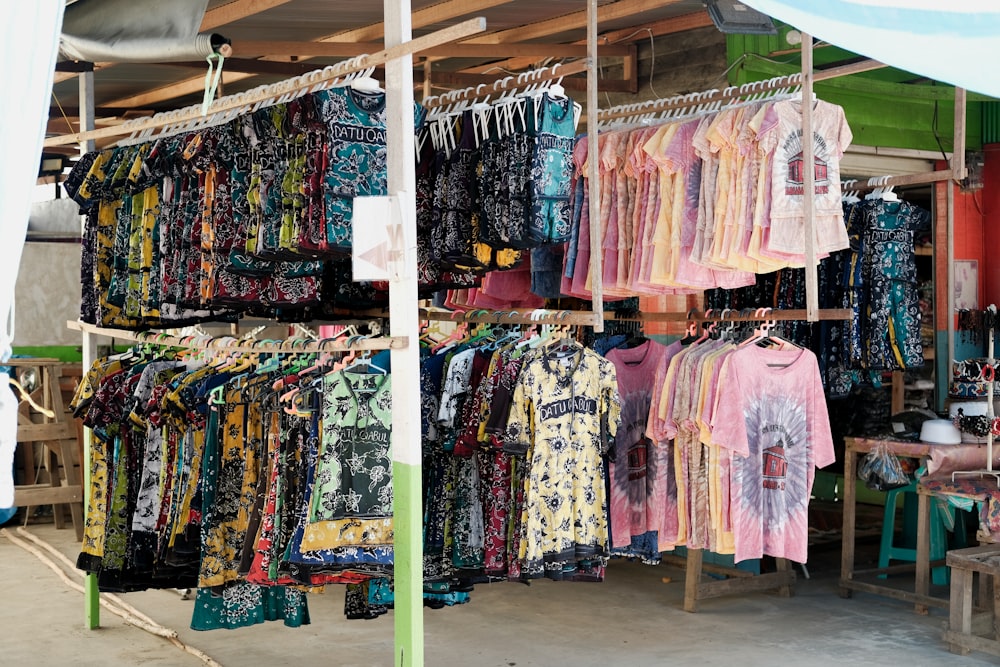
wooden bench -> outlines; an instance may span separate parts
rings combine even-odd
[[[1000,582],[997,578],[1000,573],[1000,544],[985,544],[979,546],[949,551],[946,556],[946,563],[951,569],[951,584],[949,625],[943,636],[951,652],[964,655],[973,650],[1000,656]],[[983,614],[987,619],[974,618],[974,576],[979,573],[979,604],[986,607]],[[986,620],[989,627],[983,635],[981,624],[975,623],[981,631],[974,635],[974,621]]]

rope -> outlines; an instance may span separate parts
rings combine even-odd
[[[185,644],[179,640],[177,632],[161,625],[114,594],[103,594],[99,599],[101,606],[123,619],[125,623],[132,625],[149,633],[166,639],[178,648],[198,658],[210,667],[222,667],[222,665],[200,650]],[[60,566],[41,550],[47,551],[81,577],[84,576],[66,556],[44,541],[22,528],[18,528],[17,533],[27,539],[15,536],[7,529],[0,529],[0,536],[5,537],[17,546],[33,555],[56,574],[69,588],[84,594],[84,587],[79,583],[71,580]]]
[[[203,116],[207,114],[210,106],[215,98],[221,79],[224,60],[224,56],[220,53],[211,53],[206,58],[208,68],[205,79],[205,90],[201,110]],[[217,67],[213,68],[213,59],[217,61]]]

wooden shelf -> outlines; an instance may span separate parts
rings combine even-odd
[[[915,249],[915,255],[920,256],[933,256],[933,247],[930,245],[925,245],[923,246],[917,246]]]

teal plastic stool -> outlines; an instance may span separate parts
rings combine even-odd
[[[891,560],[898,560],[912,562],[916,562],[917,496],[917,484],[915,480],[911,485],[890,490],[886,494],[882,533],[879,555],[879,568],[888,567]],[[940,510],[932,502],[930,510],[930,544],[929,557],[931,561],[945,559],[948,548],[948,532]],[[903,536],[905,544],[895,545],[895,525],[897,498],[903,493],[907,494],[904,509],[904,523]],[[932,569],[932,582],[936,585],[949,585],[949,570],[945,565]],[[955,540],[957,548],[966,546],[964,523],[964,515],[960,515],[956,523]],[[879,578],[885,578],[886,574],[880,574]]]

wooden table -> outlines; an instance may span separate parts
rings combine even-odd
[[[841,597],[848,598],[857,590],[914,603],[916,612],[926,614],[929,606],[948,607],[948,599],[929,596],[930,574],[929,551],[929,494],[918,494],[917,561],[915,565],[907,564],[864,570],[855,570],[856,504],[857,459],[859,454],[865,454],[884,442],[893,454],[899,456],[925,459],[937,445],[921,442],[884,440],[846,437],[845,442],[845,481],[843,515],[841,575],[839,585]],[[913,591],[857,580],[856,575],[910,571],[915,568],[915,582]]]

